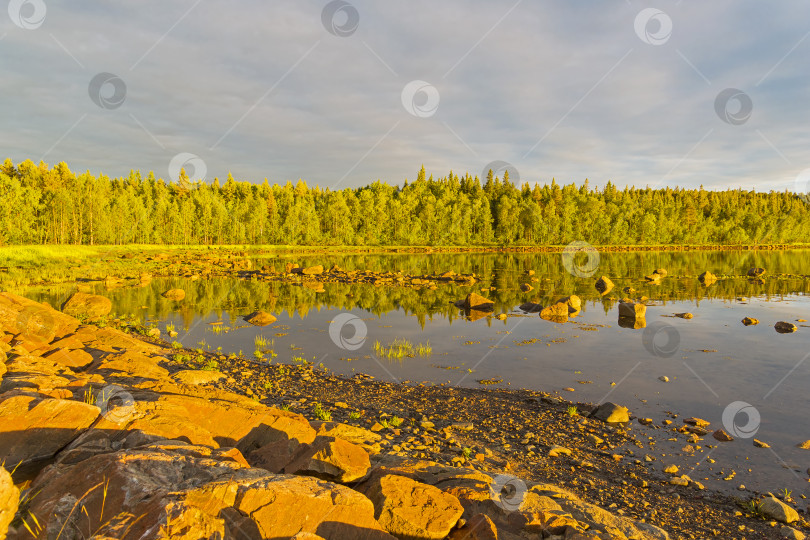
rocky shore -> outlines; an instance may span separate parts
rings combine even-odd
[[[173,349],[167,344],[85,321],[10,293],[0,293],[0,516],[0,538],[18,538],[353,539],[530,539],[803,538],[808,529],[807,512],[773,496],[764,496],[750,513],[742,502],[708,490],[685,475],[667,476],[643,466],[646,440],[632,428],[623,406],[574,404],[541,392],[480,390],[379,382],[361,374],[348,380],[308,365],[264,365],[242,358]],[[697,435],[683,432],[684,441]]]

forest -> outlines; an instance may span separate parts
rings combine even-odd
[[[581,184],[514,185],[505,172],[502,178],[489,173],[486,178],[450,172],[435,179],[422,167],[415,180],[393,186],[378,180],[364,187],[335,190],[307,185],[304,179],[282,185],[235,180],[229,172],[226,180],[190,182],[184,170],[176,183],[132,170],[127,177],[112,178],[87,172],[75,175],[64,161],[52,167],[27,160],[16,165],[7,158],[0,168],[0,245],[56,244],[61,245],[111,245],[136,244],[199,245],[266,244],[274,245],[419,246],[565,245],[579,239],[597,246],[614,245],[721,244],[725,245],[802,243],[810,239],[810,205],[805,197],[788,191],[764,193],[740,189],[713,191],[664,187],[659,189],[627,187],[619,190],[611,181],[600,189]]]

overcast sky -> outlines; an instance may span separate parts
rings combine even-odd
[[[609,179],[618,185],[807,190],[802,172],[810,167],[810,3],[804,1],[614,2],[466,1],[242,1],[191,0],[120,2],[12,0],[0,15],[0,137],[3,159],[67,162],[73,171],[125,175],[133,168],[167,178],[185,162],[190,174],[224,178],[229,171],[239,180],[283,182],[300,178],[323,187],[356,187],[380,179],[393,184],[414,178],[422,162],[437,177],[452,171],[480,175],[488,163],[498,160],[510,163],[523,181],[604,184]]]

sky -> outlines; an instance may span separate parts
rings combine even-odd
[[[810,3],[801,0],[766,3],[754,0],[565,2],[468,0],[414,1],[186,0],[122,2],[11,0],[0,14],[0,159],[66,162],[73,171],[121,177],[133,169],[171,180],[183,166],[194,180],[224,179],[230,171],[237,180],[281,182],[303,178],[308,184],[335,189],[363,186],[378,179],[395,185],[415,178],[422,163],[436,178],[450,171],[481,176],[490,167],[526,182],[604,185],[609,180],[620,186],[810,191],[810,69]]]

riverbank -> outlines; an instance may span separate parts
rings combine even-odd
[[[242,531],[243,538],[291,537],[300,530],[315,532],[326,538],[389,538],[388,531],[403,537],[402,522],[430,533],[475,538],[491,525],[503,539],[517,533],[526,538],[667,538],[704,538],[779,538],[783,524],[756,516],[766,508],[705,489],[695,480],[645,467],[645,455],[656,457],[642,426],[632,422],[612,424],[587,416],[594,405],[570,402],[543,392],[467,389],[379,382],[362,375],[346,379],[309,365],[266,365],[238,357],[174,347],[159,341],[80,321],[49,308],[6,293],[0,295],[0,347],[6,356],[0,388],[0,409],[3,413],[0,459],[13,473],[24,499],[13,520],[11,538],[45,537],[64,528],[87,536],[102,532],[112,537],[149,538]],[[396,523],[381,517],[393,507],[410,508],[407,518]],[[688,444],[710,444],[685,430],[671,434]],[[807,532],[805,508],[791,526]],[[420,510],[429,504],[442,510],[430,517]],[[770,498],[755,497],[792,515]],[[401,501],[405,492],[420,498]]]

